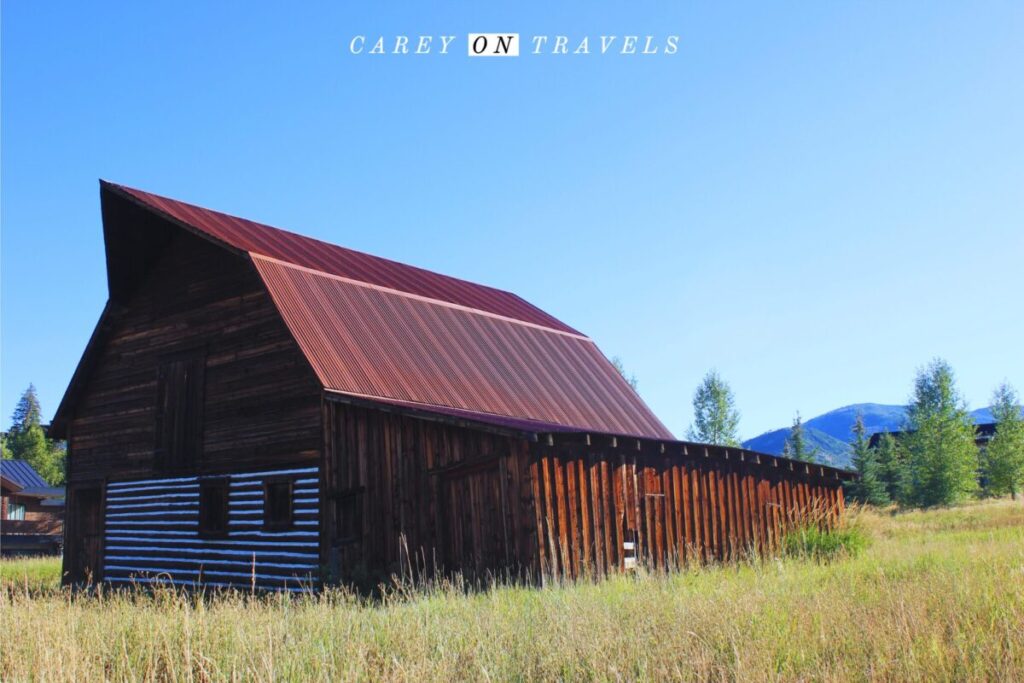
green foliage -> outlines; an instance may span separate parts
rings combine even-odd
[[[633,390],[638,392],[638,380],[635,374],[631,373],[627,375],[624,365],[620,357],[614,356],[610,361],[614,367]]]
[[[849,525],[844,527],[829,529],[811,521],[788,532],[783,536],[782,549],[787,556],[824,562],[843,557],[856,557],[867,547],[869,540],[867,535],[858,525]]]
[[[908,500],[909,484],[909,475],[905,460],[894,436],[889,433],[881,434],[878,444],[874,450],[880,478],[883,484],[887,496],[890,500],[904,503]]]
[[[853,501],[878,506],[889,504],[890,499],[875,450],[870,448],[862,416],[858,414],[853,429],[854,439],[852,445],[853,454],[852,459],[852,464],[859,476],[856,480],[849,482],[847,486],[847,492]]]
[[[1010,385],[1003,383],[994,392],[992,403],[992,412],[996,422],[996,434],[988,444],[984,456],[984,467],[986,486],[986,492],[995,495],[1011,494],[1014,498],[1024,486],[1024,420],[1021,416],[1021,407],[1016,393]]]
[[[955,387],[955,377],[949,364],[940,359],[935,359],[926,367],[920,370],[915,380],[915,388],[909,411],[909,431],[900,438],[900,447],[904,450],[909,474],[910,486],[906,502],[924,507],[957,503],[976,493],[979,463],[978,450],[975,444],[975,428],[964,403]]]
[[[47,438],[41,426],[41,410],[34,386],[30,384],[20,399],[12,416],[12,425],[5,442],[4,457],[26,460],[50,485],[59,485],[64,483],[65,475],[65,456],[64,449]]]
[[[735,406],[735,399],[730,386],[712,369],[707,373],[694,393],[693,401],[694,423],[688,430],[688,439],[702,443],[731,446],[739,446],[738,428],[740,415]]]
[[[7,434],[0,434],[0,456],[3,459],[13,459],[13,455],[10,450],[7,443],[8,439]]]
[[[819,451],[814,447],[810,447],[806,444],[804,429],[801,417],[798,411],[794,420],[789,437],[787,439],[782,456],[797,460],[807,462],[816,462]]]

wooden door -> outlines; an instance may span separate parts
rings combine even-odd
[[[102,577],[104,517],[103,510],[103,489],[99,484],[72,488],[70,497],[71,511],[71,523],[67,528],[70,537],[65,540],[65,551],[68,555],[67,564],[68,581],[77,583],[99,581]]]
[[[442,535],[444,539],[445,566],[447,570],[460,571],[469,578],[481,578],[489,572],[498,572],[510,565],[511,561],[509,533],[505,526],[505,504],[498,463],[494,462],[492,466],[470,470],[457,471],[445,474],[442,483]]]

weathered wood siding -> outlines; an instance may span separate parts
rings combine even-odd
[[[158,369],[162,358],[185,349],[201,348],[205,354],[204,403],[202,409],[201,450],[196,463],[197,472],[207,473],[299,463],[317,464],[320,452],[320,387],[247,259],[228,252],[182,231],[177,231],[159,260],[128,301],[118,304],[97,361],[76,400],[69,428],[69,482],[110,478],[123,479],[155,474],[156,416]]]
[[[199,531],[199,490],[204,477],[166,477],[107,483],[104,534],[105,555],[102,575],[105,581],[122,584],[158,582],[191,585],[201,582],[207,585],[299,590],[319,584],[319,469],[315,467],[214,475],[208,478],[227,482],[229,493],[229,530],[220,538],[203,537]],[[284,477],[292,482],[293,523],[287,529],[266,530],[263,481]]]
[[[361,581],[409,571],[431,573],[458,570],[472,576],[508,570],[514,572],[534,567],[537,544],[530,482],[528,478],[528,443],[525,439],[372,409],[325,401],[325,478],[327,489],[324,514],[326,561],[342,581]],[[358,517],[358,532],[352,537],[346,533],[354,524],[346,516]]]
[[[844,505],[840,481],[817,468],[789,462],[723,448],[671,444],[663,454],[654,442],[638,449],[636,439],[615,445],[535,445],[530,470],[539,540],[539,564],[545,574],[574,577],[589,573],[600,575],[625,568],[628,557],[636,558],[638,564],[661,569],[681,566],[689,562],[736,559],[746,553],[776,550],[783,532],[796,521],[812,518],[833,524]],[[632,551],[623,550],[626,543],[635,544]]]

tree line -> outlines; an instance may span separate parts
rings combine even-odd
[[[953,504],[974,497],[1017,496],[1024,487],[1024,421],[1018,396],[1013,387],[1004,382],[993,393],[991,410],[995,421],[995,435],[980,448],[976,441],[976,427],[956,386],[953,370],[945,360],[937,359],[917,372],[906,424],[902,432],[882,434],[873,447],[865,432],[863,421],[859,417],[853,429],[853,465],[860,477],[847,485],[847,493],[853,500],[874,505],[929,506]]]
[[[11,427],[0,439],[0,451],[3,459],[11,459],[26,460],[51,486],[59,486],[65,483],[66,449],[64,442],[51,440],[46,435],[41,422],[41,410],[35,387],[30,384],[19,400],[13,413]]]
[[[873,446],[859,414],[852,429],[852,465],[859,477],[846,484],[846,494],[854,501],[881,506],[891,504],[926,507],[956,503],[975,496],[1017,496],[1024,488],[1024,425],[1019,398],[1013,387],[1004,382],[993,393],[991,409],[995,422],[995,435],[982,447],[977,446],[975,424],[956,385],[954,372],[948,362],[937,358],[917,372],[905,424],[900,432],[882,434]],[[693,394],[694,419],[686,437],[694,442],[739,447],[739,414],[731,387],[714,369],[707,373]],[[782,452],[783,457],[814,463],[820,453],[806,441],[802,419],[797,412]],[[636,390],[636,377],[629,375],[629,384]],[[621,361],[616,357],[615,368],[624,373]]]

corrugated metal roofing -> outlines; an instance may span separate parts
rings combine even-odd
[[[255,255],[253,259],[282,316],[326,388],[357,396],[447,407],[611,433],[671,438],[669,434],[589,338],[443,302],[376,287]]]
[[[24,460],[0,459],[0,473],[7,479],[19,485],[22,489],[37,487],[44,488],[50,486],[34,469],[31,464]]]
[[[266,256],[331,274],[465,306],[569,332],[576,331],[514,294],[345,248],[301,235],[124,186],[107,184],[127,194],[151,208],[237,249]]]
[[[580,430],[663,439],[674,438],[590,339],[512,294],[421,270],[133,189],[112,186],[154,210],[233,248],[249,253],[284,320],[326,389],[356,397],[529,430]]]

